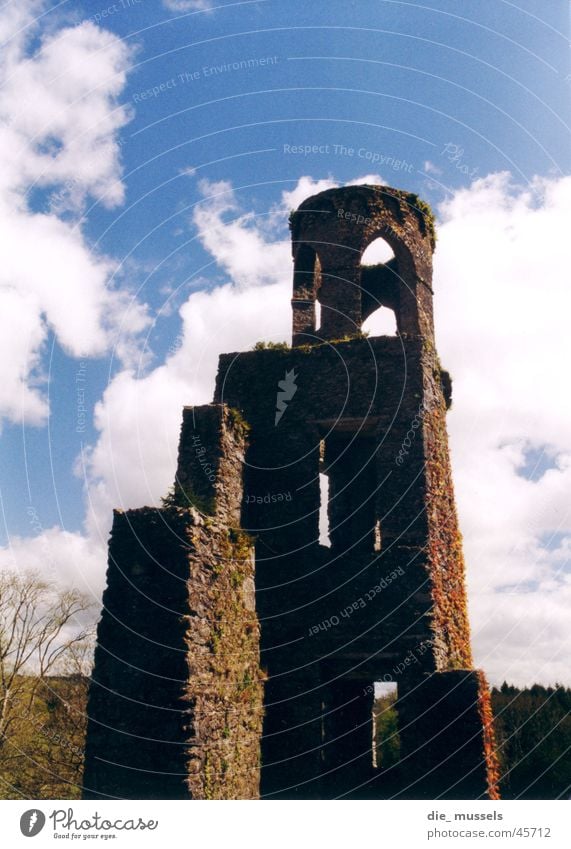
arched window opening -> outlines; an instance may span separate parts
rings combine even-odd
[[[395,257],[394,252],[388,243],[383,238],[377,238],[371,242],[365,250],[360,261],[362,266],[374,266],[380,264],[385,264]]]
[[[372,336],[394,336],[398,333],[399,281],[397,260],[391,246],[382,238],[377,238],[370,243],[363,254],[361,262],[362,322],[362,330]]]
[[[397,336],[397,327],[396,316],[393,310],[380,307],[365,320],[362,325],[362,331],[371,337],[382,336]]]
[[[321,269],[319,259],[316,252],[311,245],[303,243],[298,246],[295,256],[292,308],[293,316],[293,337],[292,342],[294,346],[315,342],[316,320],[316,296],[321,284]]]
[[[294,268],[294,298],[300,298],[315,299],[320,283],[320,266],[319,259],[314,249],[309,244],[301,244],[298,249],[296,254]]]

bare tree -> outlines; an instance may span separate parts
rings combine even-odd
[[[89,623],[88,613],[92,607],[90,600],[77,590],[61,589],[35,572],[18,573],[3,570],[0,574],[0,768],[22,756],[22,726],[32,727],[37,720],[36,702],[41,701],[45,707],[46,693],[50,691],[49,681],[58,675],[80,678],[88,674],[89,659],[93,638],[93,624]]]

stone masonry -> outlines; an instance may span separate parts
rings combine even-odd
[[[176,483],[163,508],[116,512],[110,543],[108,577],[90,697],[84,797],[89,798],[497,798],[497,773],[489,695],[483,673],[472,668],[461,540],[454,501],[445,419],[451,396],[451,377],[441,368],[435,349],[432,310],[432,256],[435,238],[431,211],[415,196],[388,187],[354,186],[326,191],[305,201],[291,217],[294,269],[292,346],[273,346],[221,356],[213,405],[184,409]],[[396,683],[401,760],[390,770],[377,769],[373,757],[373,683]],[[361,328],[366,318],[379,308],[395,311],[397,336],[366,337]],[[377,266],[362,266],[363,251],[378,237],[389,243],[395,257]],[[327,511],[326,540],[319,527]]]

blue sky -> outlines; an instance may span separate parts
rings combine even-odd
[[[369,0],[308,3],[272,0],[219,5],[202,0],[59,3],[26,0],[0,9],[0,38],[6,45],[0,97],[0,153],[7,175],[0,181],[0,215],[7,224],[0,297],[6,298],[1,398],[1,565],[49,564],[61,580],[83,581],[96,596],[102,586],[111,507],[155,503],[172,478],[181,405],[209,400],[217,353],[251,345],[259,338],[287,338],[290,273],[287,221],[289,208],[322,187],[366,178],[417,192],[435,206],[441,227],[435,276],[438,342],[443,358],[454,374],[457,401],[450,419],[451,444],[468,559],[471,612],[480,659],[496,678],[552,680],[565,672],[564,660],[551,649],[563,633],[562,585],[568,591],[566,559],[571,531],[564,495],[569,479],[568,403],[563,396],[566,297],[562,276],[568,256],[563,218],[569,210],[570,126],[569,3],[430,0],[424,3]],[[535,597],[545,669],[531,670],[521,654],[523,595],[532,587]],[[515,593],[512,629],[507,627],[498,596]],[[506,639],[512,664],[502,668],[497,643]]]

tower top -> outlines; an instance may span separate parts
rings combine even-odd
[[[343,225],[333,225],[332,215],[339,221],[347,221],[352,224],[354,234],[360,232],[364,241],[370,241],[380,235],[388,241],[394,228],[394,239],[402,239],[406,234],[400,230],[409,222],[409,236],[416,235],[428,239],[432,253],[435,245],[434,217],[430,206],[417,195],[387,186],[367,184],[361,184],[329,189],[307,198],[290,216],[290,225],[294,242],[296,242],[300,228],[306,229],[313,213],[317,216],[326,217],[323,223],[325,227],[343,229]],[[381,235],[374,232],[380,228],[384,231]],[[390,225],[400,223],[401,227]],[[355,234],[352,241],[357,238]]]
[[[432,336],[432,255],[435,243],[434,219],[429,206],[416,195],[386,186],[353,185],[322,192],[305,200],[290,217],[294,266],[293,300],[293,345],[310,344],[318,340],[341,338],[358,334],[364,321],[377,309],[384,306],[394,310],[400,334]],[[362,265],[362,257],[367,247],[377,239],[385,240],[395,254],[389,262],[370,267]],[[316,301],[322,306],[321,327],[316,327]]]

